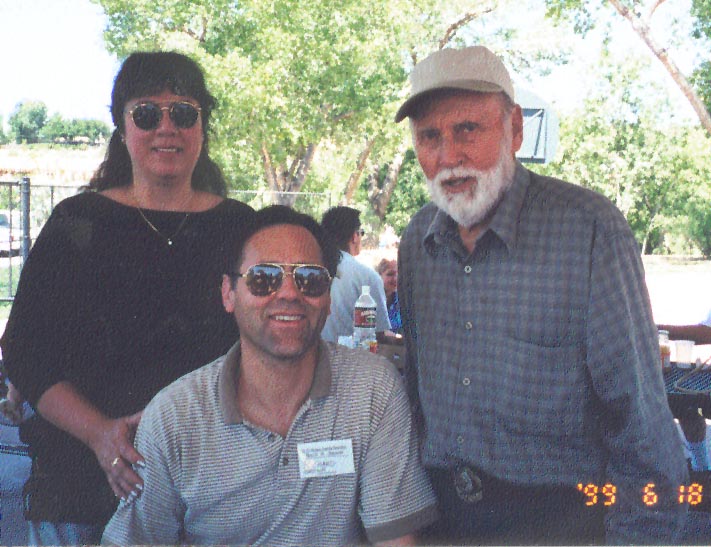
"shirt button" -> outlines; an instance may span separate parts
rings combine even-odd
[[[465,329],[467,330],[471,330],[473,327],[473,325],[471,321],[466,321],[465,324]]]
[[[456,439],[456,442],[461,445],[462,443],[463,445],[464,440],[463,436],[459,435],[458,435]]]
[[[276,437],[275,434],[271,433],[269,433],[267,438],[269,442],[273,442],[274,441]]]
[[[286,457],[285,456],[282,460],[282,464],[285,466],[287,466],[289,462],[289,459]]]
[[[464,268],[464,272],[467,274],[470,274],[472,271],[472,267],[470,265],[466,265]]]
[[[464,378],[463,378],[462,382],[464,386],[469,386],[470,384],[470,378],[466,377]]]

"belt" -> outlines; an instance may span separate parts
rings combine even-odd
[[[595,544],[604,541],[604,508],[584,506],[585,498],[575,487],[564,485],[522,485],[496,478],[468,464],[455,464],[451,469],[428,469],[438,500],[441,518],[432,528],[426,531],[426,544],[482,545],[533,544]]]
[[[511,501],[515,499],[527,500],[544,499],[554,497],[560,499],[562,495],[569,500],[579,500],[584,501],[584,496],[573,487],[558,485],[548,485],[544,486],[519,484],[494,477],[469,464],[460,464],[448,469],[434,468],[428,469],[434,487],[439,491],[447,490],[449,496],[455,495],[462,502],[469,504],[477,504],[483,501],[494,503]]]

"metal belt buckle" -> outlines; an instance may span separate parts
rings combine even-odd
[[[453,480],[456,492],[460,499],[468,503],[477,503],[483,499],[483,487],[481,479],[469,466],[460,466],[454,471]]]

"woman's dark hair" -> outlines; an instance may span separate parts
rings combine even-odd
[[[125,186],[132,183],[132,171],[131,160],[122,137],[125,133],[124,118],[124,110],[127,102],[137,97],[159,94],[167,89],[177,95],[189,96],[200,104],[203,135],[202,148],[192,175],[192,187],[222,196],[226,196],[226,184],[220,169],[208,154],[208,131],[210,114],[215,105],[215,99],[208,91],[205,84],[203,72],[197,63],[185,55],[175,52],[136,52],[127,57],[115,78],[111,99],[111,113],[115,129],[111,137],[104,160],[93,176],[88,186],[90,190],[102,191],[112,187]]]
[[[242,263],[244,250],[251,237],[261,230],[272,226],[285,224],[290,225],[301,226],[310,232],[316,240],[321,250],[323,263],[333,278],[336,274],[341,255],[333,240],[325,232],[319,223],[310,216],[283,205],[271,205],[256,212],[251,220],[250,224],[234,249],[236,259],[234,271],[238,271]],[[290,242],[285,242],[286,246]]]

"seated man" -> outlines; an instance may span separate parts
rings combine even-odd
[[[337,545],[386,542],[390,545],[413,543],[413,534],[436,519],[435,499],[419,461],[407,398],[397,372],[383,357],[324,342],[319,337],[330,308],[329,285],[338,260],[338,252],[313,218],[278,205],[260,211],[235,256],[234,271],[223,277],[222,292],[225,309],[235,317],[242,339],[221,358],[181,378],[160,392],[144,411],[135,444],[147,462],[141,471],[144,490],[121,505],[105,530],[103,542],[113,544],[200,544]]]

